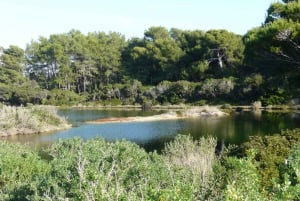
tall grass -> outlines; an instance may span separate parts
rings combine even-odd
[[[57,109],[52,106],[31,106],[25,107],[19,106],[21,107],[12,106],[0,105],[0,136],[19,134],[38,133],[43,132],[60,129],[66,128],[69,126],[66,119],[57,115]]]
[[[209,176],[213,170],[213,166],[216,161],[215,149],[217,144],[217,140],[211,137],[205,138],[201,138],[197,141],[194,141],[191,136],[180,135],[175,138],[175,140],[166,145],[164,153],[167,159],[167,163],[171,166],[182,168],[189,170],[194,175],[193,179],[193,183],[203,185],[207,183]]]

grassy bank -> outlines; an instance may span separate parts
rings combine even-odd
[[[57,115],[57,109],[52,106],[38,106],[18,107],[12,106],[0,105],[0,136],[6,136],[20,134],[29,134],[45,132],[56,130],[69,128],[72,125],[69,125],[66,119]]]

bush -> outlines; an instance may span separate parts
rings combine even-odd
[[[226,200],[232,201],[249,200],[255,201],[257,200],[261,201],[266,200],[264,195],[260,188],[260,183],[261,179],[256,167],[255,163],[253,163],[251,157],[242,159],[239,159],[235,157],[229,157],[224,164],[226,168],[226,182],[227,184],[225,190],[225,196]]]
[[[232,107],[230,104],[226,103],[227,104],[223,104],[221,107],[221,109],[225,109],[229,110],[233,108]]]
[[[47,100],[43,103],[51,105],[65,105],[70,106],[75,105],[86,100],[86,98],[84,95],[80,95],[72,91],[67,90],[55,89],[49,92],[51,93],[48,95]]]
[[[248,151],[252,149],[256,150],[255,161],[259,163],[258,169],[262,177],[262,187],[267,189],[271,189],[273,185],[273,181],[281,183],[280,179],[282,175],[280,173],[279,167],[283,165],[285,161],[285,159],[289,156],[291,149],[295,144],[295,143],[300,142],[299,130],[290,131],[282,131],[281,135],[266,136],[255,136],[251,137],[249,142],[244,143],[242,146],[244,150],[243,152],[248,155]]]
[[[280,186],[285,184],[286,180],[286,173],[289,171],[286,165],[286,160],[292,152],[293,147],[300,143],[300,129],[296,129],[292,130],[284,130],[279,134],[275,134],[271,136],[256,136],[250,137],[250,141],[247,142],[238,147],[232,148],[228,154],[236,156],[243,158],[253,156],[253,163],[256,164],[256,168],[261,178],[260,185],[260,191],[264,190],[271,196],[278,185]]]
[[[179,80],[181,81],[173,82],[168,82],[164,81],[160,83],[160,84],[156,86],[156,96],[158,101],[163,104],[167,103],[176,104],[185,103],[190,101],[194,99],[193,95],[194,93],[195,87],[195,83],[186,81],[184,80]]]
[[[47,90],[43,90],[38,86],[36,82],[32,81],[24,83],[21,85],[8,85],[1,83],[0,84],[0,101],[2,102],[6,102],[12,105],[25,105],[28,103],[38,104],[42,104],[45,100],[47,96],[48,92]]]
[[[231,78],[215,79],[206,79],[200,89],[198,93],[204,98],[208,100],[216,102],[216,99],[222,100],[226,100],[226,98],[230,97],[230,95],[233,91],[235,87],[235,83],[234,78],[230,77]],[[219,97],[223,96],[222,97],[222,98]]]
[[[37,151],[33,149],[28,146],[17,144],[11,144],[7,142],[0,142],[0,196],[2,201],[11,200],[20,200],[24,201],[35,200],[36,194],[39,188],[39,184],[49,177],[50,169],[50,165],[45,161],[40,158]]]
[[[111,144],[100,139],[84,142],[79,139],[64,141],[55,144],[51,149],[49,153],[53,159],[51,162],[52,175],[56,176],[50,180],[57,182],[50,185],[56,187],[57,191],[49,192],[47,194],[54,199],[58,199],[58,196],[70,198],[77,200],[88,200],[92,198],[99,200],[138,200],[143,197],[146,200],[195,200],[195,192],[199,191],[199,183],[207,180],[209,173],[212,173],[210,164],[213,164],[214,154],[214,140],[209,140],[207,145],[201,148],[199,145],[206,145],[204,138],[199,144],[194,142],[194,148],[188,150],[178,149],[179,143],[184,147],[188,147],[193,144],[191,140],[182,137],[169,144],[166,150],[167,156],[159,155],[155,153],[147,153],[135,144],[125,141],[119,141]],[[197,156],[201,156],[198,163],[194,164],[190,160],[188,164],[180,165],[177,156],[172,155],[178,150],[183,155],[195,160]],[[212,153],[207,157],[202,155],[209,152]],[[198,149],[203,151],[197,154]],[[203,171],[193,172],[200,169]],[[201,165],[199,168],[195,165]],[[211,149],[204,149],[209,147]]]
[[[161,156],[155,152],[148,153],[136,144],[126,141],[107,142],[102,139],[84,140],[77,138],[55,142],[47,149],[39,152],[28,146],[4,142],[0,142],[0,194],[1,200],[33,200],[139,200],[214,200],[299,200],[300,190],[300,158],[299,129],[291,131],[284,131],[279,135],[251,140],[251,144],[245,143],[240,149],[246,157],[239,158],[235,156],[220,156],[221,160],[217,159],[215,155],[216,140],[212,138],[202,138],[195,142],[190,136],[179,135],[171,142],[167,144]],[[279,177],[265,177],[264,171],[268,172],[275,167]],[[267,188],[262,184],[267,182],[273,184]],[[286,159],[281,163],[281,158]],[[286,145],[285,149],[280,145]]]
[[[56,142],[48,149],[43,151],[43,158],[40,157],[37,151],[29,147],[17,144],[0,143],[0,197],[4,200],[116,200],[199,200],[197,195],[201,195],[201,189],[208,185],[209,175],[212,174],[212,166],[215,160],[214,153],[215,139],[202,139],[198,142],[193,142],[190,137],[180,136],[168,145],[165,151],[166,155],[158,155],[156,152],[148,153],[137,145],[127,141],[119,141],[112,143],[99,139],[84,141],[78,138]],[[180,160],[187,161],[183,164],[179,164]]]
[[[285,97],[277,95],[272,95],[268,97],[261,97],[260,99],[262,103],[264,106],[273,105],[279,105],[284,103],[285,99]]]
[[[275,183],[274,186],[273,190],[274,200],[300,200],[300,143],[293,147],[290,155],[286,161],[284,168],[280,168],[285,171],[282,172],[283,178],[283,182],[279,183]]]

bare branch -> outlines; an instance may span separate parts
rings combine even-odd
[[[277,40],[281,41],[285,41],[289,39],[290,39],[290,38],[292,31],[291,29],[286,29],[282,31],[281,31],[275,36]]]

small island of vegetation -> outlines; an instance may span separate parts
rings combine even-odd
[[[23,107],[7,106],[0,104],[0,137],[1,137],[19,134],[35,134],[39,133],[52,131],[69,128],[71,126],[66,119],[57,115],[57,109],[52,106],[31,106]]]

